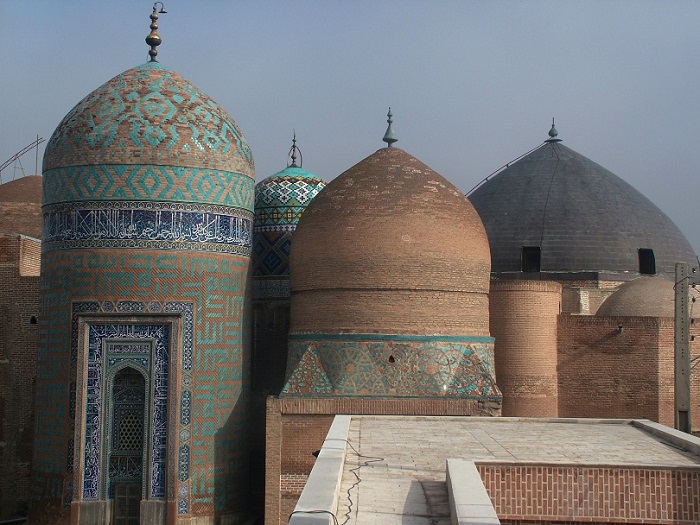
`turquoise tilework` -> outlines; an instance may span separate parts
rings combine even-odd
[[[43,172],[58,167],[85,165],[127,165],[137,159],[145,165],[174,165],[212,168],[229,172],[252,175],[254,171],[251,152],[239,128],[225,110],[181,76],[156,62],[150,62],[121,73],[95,90],[78,103],[62,120],[48,142],[44,159]]]
[[[110,164],[100,165],[91,164],[78,166],[58,167],[43,172],[43,205],[70,202],[81,202],[99,200],[124,200],[187,203],[198,203],[234,207],[238,207],[253,212],[254,206],[254,180],[249,175],[206,168],[171,165],[152,166],[145,164]]]
[[[295,334],[289,337],[289,360],[286,384],[281,395],[407,397],[424,396],[438,396],[480,398],[500,398],[500,392],[496,386],[493,362],[493,338],[478,337],[420,336],[412,335],[406,336],[386,334]]]

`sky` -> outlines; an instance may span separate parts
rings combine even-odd
[[[295,130],[305,169],[329,181],[381,147],[390,106],[399,146],[447,178],[465,193],[491,173],[545,141],[553,116],[563,144],[605,167],[634,186],[670,216],[699,253],[700,157],[695,150],[700,140],[700,2],[673,0],[544,1],[358,0],[166,0],[167,14],[160,15],[158,61],[186,78],[224,107],[238,124],[254,153],[257,181],[283,169]],[[0,164],[39,137],[48,140],[59,122],[78,101],[112,77],[147,60],[151,1],[0,0]],[[34,151],[2,170],[2,183],[35,172]]]

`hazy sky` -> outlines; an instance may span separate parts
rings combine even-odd
[[[224,107],[239,125],[253,150],[258,181],[284,168],[294,128],[306,169],[329,181],[383,145],[387,108],[391,106],[399,146],[427,164],[466,192],[491,172],[544,141],[554,116],[562,143],[613,171],[651,199],[674,220],[699,252],[698,199],[700,192],[700,142],[700,1],[521,1],[375,0],[219,1],[167,0],[160,24],[159,62],[183,75]],[[0,163],[40,136],[48,140],[60,120],[80,99],[112,77],[147,60],[151,1],[0,0]],[[2,171],[3,183],[23,174],[12,165]],[[34,154],[23,156],[24,174],[34,173]]]

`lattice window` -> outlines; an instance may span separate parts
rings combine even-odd
[[[139,415],[132,413],[125,414],[121,420],[119,426],[119,441],[121,450],[141,450],[143,433],[142,410],[140,418]]]

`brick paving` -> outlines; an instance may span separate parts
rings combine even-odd
[[[352,419],[348,440],[361,457],[348,447],[337,514],[339,524],[384,525],[446,525],[450,523],[445,476],[445,459],[456,458],[478,461],[533,462],[568,464],[671,466],[700,466],[700,458],[680,450],[634,426],[622,423],[556,422],[517,419],[496,421],[484,418],[360,416]],[[362,480],[358,484],[356,474]]]

